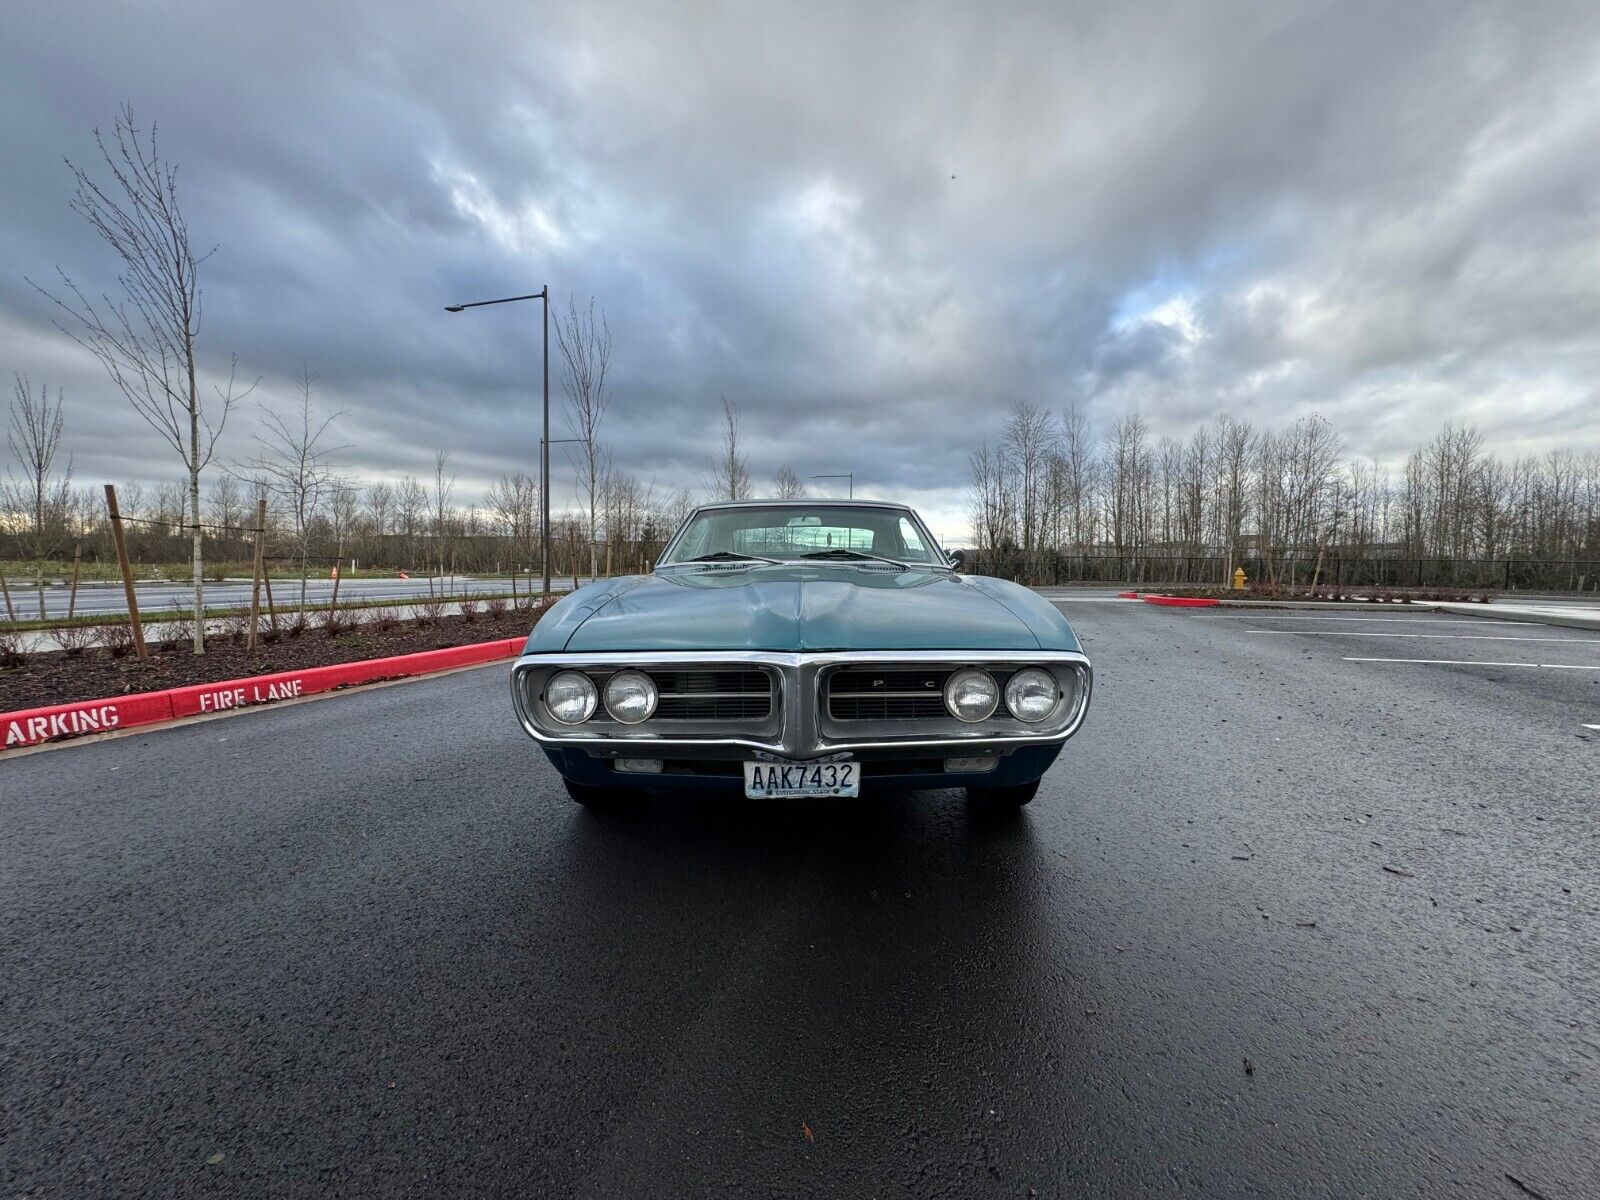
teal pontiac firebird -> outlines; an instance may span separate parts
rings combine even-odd
[[[639,790],[739,791],[751,799],[859,795],[861,789],[963,787],[975,801],[1019,805],[1033,799],[1041,778],[1084,719],[1091,695],[1092,668],[1067,620],[1042,597],[1008,580],[960,575],[913,510],[890,502],[793,500],[718,503],[691,512],[649,574],[597,582],[564,597],[538,622],[512,672],[511,690],[518,717],[582,804],[610,803]]]

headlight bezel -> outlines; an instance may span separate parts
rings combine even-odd
[[[593,717],[599,705],[600,693],[592,678],[582,671],[567,669],[556,672],[546,681],[543,688],[543,706],[551,720],[562,726],[573,727],[583,724]],[[552,693],[561,682],[568,679],[582,682],[585,689],[582,693],[584,700],[582,715],[570,720],[563,716],[552,699]]]
[[[991,672],[981,667],[970,666],[959,668],[951,673],[944,684],[943,695],[946,711],[954,718],[967,724],[975,724],[991,719],[1001,703],[1001,688]],[[984,711],[975,715],[965,715],[953,699],[960,685],[968,682],[986,683],[989,694],[989,703]]]
[[[1052,672],[1042,667],[1026,666],[1012,673],[1005,686],[1003,696],[1006,711],[1011,717],[1028,725],[1037,725],[1049,719],[1059,708],[1064,692],[1059,678]],[[1040,681],[1048,688],[1049,701],[1048,706],[1034,716],[1026,715],[1021,709],[1021,691],[1030,684]]]
[[[645,672],[634,669],[624,669],[613,674],[606,682],[602,698],[606,713],[620,724],[637,725],[649,720],[656,712],[659,702],[659,690],[653,679]],[[629,682],[642,681],[644,691],[648,698],[648,704],[642,715],[625,717],[613,703],[613,690],[624,680]]]

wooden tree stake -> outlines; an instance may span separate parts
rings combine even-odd
[[[141,661],[148,658],[142,623],[139,613],[131,567],[128,556],[122,520],[118,507],[114,485],[106,484],[104,488],[109,518],[123,582],[132,635],[137,656]],[[203,620],[203,611],[199,618]]]
[[[255,542],[253,554],[252,585],[249,625],[247,633],[247,651],[253,651],[256,647],[258,627],[260,598],[263,573],[266,508],[266,499],[260,498],[257,505],[255,536]]]
[[[268,611],[270,629],[276,636],[278,632],[278,626],[270,581],[270,576],[264,568],[262,577]]]
[[[342,574],[336,564],[333,575],[333,585],[327,621],[327,627],[330,633],[334,630],[335,625],[337,602]]]
[[[76,543],[74,549],[73,572],[69,595],[69,606],[68,617],[69,621],[74,617],[76,597],[79,582],[81,559],[81,543]]]

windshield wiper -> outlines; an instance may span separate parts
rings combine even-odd
[[[836,548],[803,554],[801,558],[810,560],[871,561],[888,564],[904,570],[909,569],[905,563],[889,558],[846,548]]]
[[[743,561],[760,562],[776,565],[781,565],[780,560],[725,550],[718,551],[679,561],[683,563],[698,563]]]

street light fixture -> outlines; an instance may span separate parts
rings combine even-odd
[[[537,293],[484,301],[444,306],[446,312],[459,313],[466,309],[535,299],[543,301],[543,433],[540,441],[541,455],[541,536],[542,586],[544,598],[548,601],[551,591],[550,546],[549,455],[550,412],[549,401],[549,327],[550,313],[548,284]]]
[[[814,480],[823,479],[835,479],[844,478],[849,481],[849,488],[848,497],[853,500],[853,472],[840,474],[820,474],[809,477]]]

